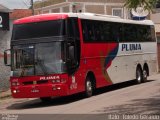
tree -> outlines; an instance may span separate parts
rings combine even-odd
[[[126,0],[125,4],[125,8],[126,7],[129,9],[136,9],[138,7],[143,7],[145,10],[152,11],[154,7],[155,7],[157,2],[160,2],[160,0]]]

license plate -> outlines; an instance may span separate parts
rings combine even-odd
[[[33,93],[38,93],[40,91],[38,90],[34,89],[30,91]]]

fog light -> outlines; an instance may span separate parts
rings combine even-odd
[[[52,80],[52,83],[58,83],[62,82],[58,79],[56,80]]]
[[[60,80],[56,80],[57,83],[60,83]]]
[[[57,86],[57,90],[60,90],[62,88],[58,87]]]
[[[13,93],[17,93],[17,91],[15,90],[13,90]]]
[[[52,83],[55,83],[57,81],[53,80],[52,79]]]
[[[57,90],[56,87],[51,88],[54,90]]]

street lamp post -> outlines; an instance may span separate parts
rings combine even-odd
[[[33,0],[31,0],[31,5],[32,15],[34,15],[34,11]]]

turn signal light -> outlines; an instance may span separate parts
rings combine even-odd
[[[66,79],[60,79],[62,80],[58,79],[56,80],[52,80],[52,83],[66,83]]]
[[[61,87],[54,87],[51,89],[56,90],[61,90]]]
[[[60,80],[58,79],[56,80],[52,80],[52,83],[60,83]]]
[[[12,82],[12,86],[16,86],[21,85],[17,82]]]

